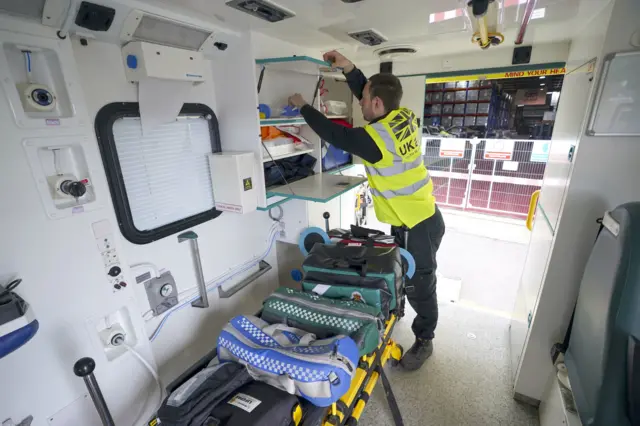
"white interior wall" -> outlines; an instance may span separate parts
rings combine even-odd
[[[640,180],[640,170],[637,166],[637,160],[640,156],[640,137],[595,137],[585,136],[586,116],[578,133],[572,137],[578,140],[571,173],[556,232],[552,250],[523,359],[520,376],[515,391],[535,399],[541,399],[551,371],[549,348],[563,337],[577,296],[582,275],[598,229],[595,220],[605,212],[623,203],[640,199],[640,191],[636,183]],[[634,49],[630,43],[631,35],[639,29],[637,18],[640,14],[640,4],[634,0],[616,0],[601,11],[574,40],[569,62],[576,63],[590,59],[591,54],[598,57],[598,72],[604,56],[609,53]],[[607,29],[603,39],[593,40],[592,33],[598,27]],[[572,93],[563,93],[562,102],[571,104]]]
[[[79,357],[90,356],[97,361],[96,375],[117,424],[131,425],[145,399],[147,415],[153,410],[157,400],[155,384],[147,371],[129,353],[108,363],[92,328],[96,320],[125,306],[131,315],[139,343],[136,349],[153,364],[159,365],[161,378],[167,383],[214,347],[219,329],[234,314],[256,312],[264,298],[276,286],[277,268],[274,248],[267,260],[275,269],[227,301],[218,300],[217,293],[210,293],[211,308],[204,310],[188,307],[173,315],[152,345],[145,339],[158,325],[157,319],[145,324],[139,314],[149,309],[145,294],[126,265],[144,261],[172,271],[180,291],[195,286],[196,282],[188,244],[179,244],[175,235],[144,246],[133,245],[120,236],[93,130],[94,115],[104,104],[117,101],[137,101],[136,86],[126,82],[119,46],[92,41],[85,48],[75,40],[58,41],[54,30],[2,17],[0,26],[14,32],[29,32],[50,38],[60,45],[62,62],[71,72],[65,76],[78,96],[72,98],[83,128],[27,130],[16,127],[4,92],[0,104],[0,121],[4,137],[0,155],[1,195],[12,202],[3,204],[0,231],[12,244],[3,245],[0,256],[0,278],[4,282],[14,275],[22,277],[24,281],[18,292],[33,306],[41,324],[39,332],[31,342],[0,361],[4,384],[0,393],[0,417],[19,420],[29,415],[34,415],[33,426],[45,426],[48,418],[86,393],[83,381],[73,375],[72,366]],[[56,221],[46,217],[21,145],[24,137],[49,137],[53,135],[81,135],[90,140],[85,151],[98,199],[104,208]],[[264,252],[271,221],[265,212],[255,212],[245,216],[226,214],[192,229],[198,234],[205,278],[210,280]],[[91,230],[91,224],[105,219],[109,221],[116,237],[116,246],[129,287],[114,294],[105,277],[101,258]],[[205,103],[218,113],[215,90],[211,77],[223,63],[214,61],[206,83],[198,86],[188,101]],[[228,86],[256,87],[252,69],[222,83]],[[225,149],[233,146],[233,123],[224,117],[219,122]],[[245,91],[232,100],[238,103],[252,105],[254,101],[245,97],[254,91]],[[247,64],[252,64],[251,49],[239,49],[234,54],[245,55]],[[92,424],[89,418],[73,418],[74,424]],[[256,122],[255,127],[245,125],[257,138],[259,130]]]
[[[164,328],[162,333],[153,345],[155,356],[164,378],[174,378],[185,368],[211,349],[215,343],[216,331],[228,318],[234,307],[238,308],[240,299],[247,307],[243,311],[250,313],[260,306],[262,292],[255,288],[252,292],[244,291],[228,301],[216,301],[217,295],[212,292],[210,299],[212,307],[210,312],[196,309],[188,309],[174,315]],[[264,212],[255,212],[244,216],[225,213],[218,218],[193,228],[198,235],[205,279],[209,281],[264,251],[267,234],[272,222]],[[86,47],[74,40],[74,51],[91,120],[102,106],[110,102],[123,101],[135,102],[137,98],[137,85],[127,83],[121,63],[121,53],[117,45],[95,42]],[[194,287],[196,282],[189,245],[179,244],[175,235],[147,245],[136,245],[123,240],[125,257],[129,263],[151,262],[172,272],[180,291]],[[210,69],[207,81],[193,89],[190,101],[208,105],[218,114],[214,89],[216,85]],[[219,123],[222,134],[228,136],[223,141],[224,149],[234,149],[233,138],[241,127],[225,118],[225,111],[220,111]],[[148,309],[146,294],[138,285],[136,291],[141,313]],[[149,334],[159,321],[153,321],[148,324]],[[228,86],[234,82],[226,80]],[[259,131],[255,125],[254,134]],[[273,257],[270,263],[276,264]],[[225,303],[221,310],[220,303]],[[250,295],[249,300],[245,296]]]

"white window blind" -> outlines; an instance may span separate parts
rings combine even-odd
[[[208,158],[208,154],[212,152],[209,122],[203,117],[181,117],[174,122],[158,126],[143,137],[140,118],[123,118],[116,121],[113,126],[113,134],[134,225],[139,231],[148,231],[212,209],[214,205]]]

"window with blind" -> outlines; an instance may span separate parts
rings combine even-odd
[[[183,230],[219,216],[220,212],[215,209],[210,174],[208,153],[220,151],[220,145],[217,121],[212,110],[204,105],[186,103],[176,121],[161,125],[143,135],[137,103],[114,103],[102,108],[96,118],[96,131],[115,209],[123,236],[133,243],[145,244]]]

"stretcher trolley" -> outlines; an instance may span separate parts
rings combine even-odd
[[[218,338],[217,347],[186,371],[167,387],[168,395],[156,416],[149,422],[150,426],[162,424],[203,426],[216,425],[291,425],[316,426],[357,425],[377,383],[381,381],[396,426],[403,425],[402,417],[383,367],[387,364],[397,365],[403,355],[403,348],[392,339],[394,327],[404,313],[404,280],[415,272],[415,262],[405,249],[375,239],[357,238],[360,244],[351,238],[330,238],[326,232],[317,228],[312,232],[303,233],[300,246],[305,257],[300,276],[300,289],[280,288],[265,300],[262,310],[254,316],[239,316],[231,319]],[[201,414],[212,411],[211,417]]]

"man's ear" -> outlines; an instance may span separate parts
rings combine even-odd
[[[384,109],[384,106],[381,98],[379,97],[374,97],[372,101],[374,104],[376,108],[380,108]]]

